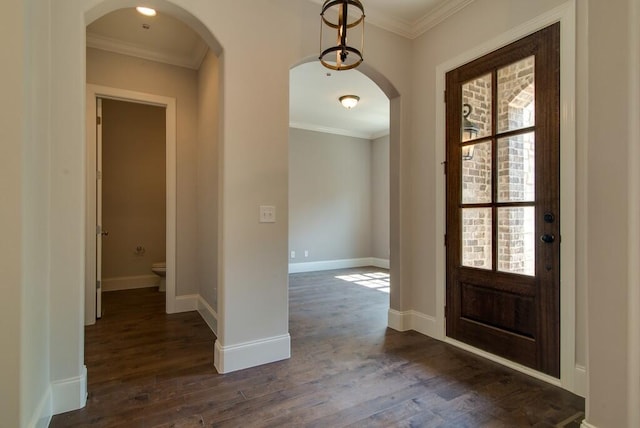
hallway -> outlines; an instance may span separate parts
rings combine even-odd
[[[163,314],[164,296],[153,289],[104,293],[105,314],[97,324],[86,328],[86,361],[89,383],[89,398],[85,409],[53,417],[51,427],[231,427],[304,426],[327,427],[351,426],[460,427],[552,427],[584,411],[584,400],[567,392],[510,370],[414,332],[401,333],[386,328],[389,295],[374,284],[359,285],[356,274],[368,274],[384,278],[384,272],[372,267],[290,275],[290,331],[292,338],[292,359],[219,376],[212,365],[214,336],[196,312],[170,315]]]

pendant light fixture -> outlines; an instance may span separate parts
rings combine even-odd
[[[326,0],[323,5],[321,14],[320,53],[319,59],[324,66],[330,69],[339,71],[353,69],[363,62],[364,34],[364,8],[360,0]],[[347,31],[352,39],[357,39],[358,32],[360,36],[360,48],[355,48],[353,44],[348,45]],[[358,26],[362,26],[360,32],[356,31]],[[329,27],[325,34],[324,27]]]

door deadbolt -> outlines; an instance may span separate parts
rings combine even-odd
[[[541,241],[545,242],[546,243],[553,243],[555,240],[555,236],[552,234],[545,234],[540,237]]]

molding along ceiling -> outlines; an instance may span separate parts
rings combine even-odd
[[[475,0],[361,0],[365,10],[366,22],[373,25],[410,39],[415,39],[474,1]],[[309,0],[322,6],[325,0]]]
[[[209,49],[207,45],[200,39],[195,47],[190,49],[190,52],[169,52],[158,49],[150,48],[142,44],[138,44],[104,36],[97,34],[88,32],[86,38],[87,47],[150,60],[191,69],[198,70]]]
[[[333,73],[316,62],[299,65],[290,71],[290,127],[368,139],[374,139],[389,134],[389,101],[379,88],[367,77],[356,69]],[[187,25],[171,16],[161,13],[154,17],[146,17],[136,12],[133,7],[116,10],[98,19],[87,26],[86,42],[88,47],[182,67],[198,70],[208,50],[206,43]],[[416,38],[474,1],[472,0],[362,0],[365,10],[367,24],[379,27],[409,39]],[[344,109],[338,102],[339,95],[354,94],[360,97],[360,105],[350,110]],[[318,15],[324,0],[307,0],[318,5]],[[314,32],[318,29],[308,29]]]

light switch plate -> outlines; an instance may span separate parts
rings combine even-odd
[[[262,205],[264,206],[260,206],[260,212],[259,219],[260,223],[275,223],[276,219],[276,217],[275,206],[270,206]]]

